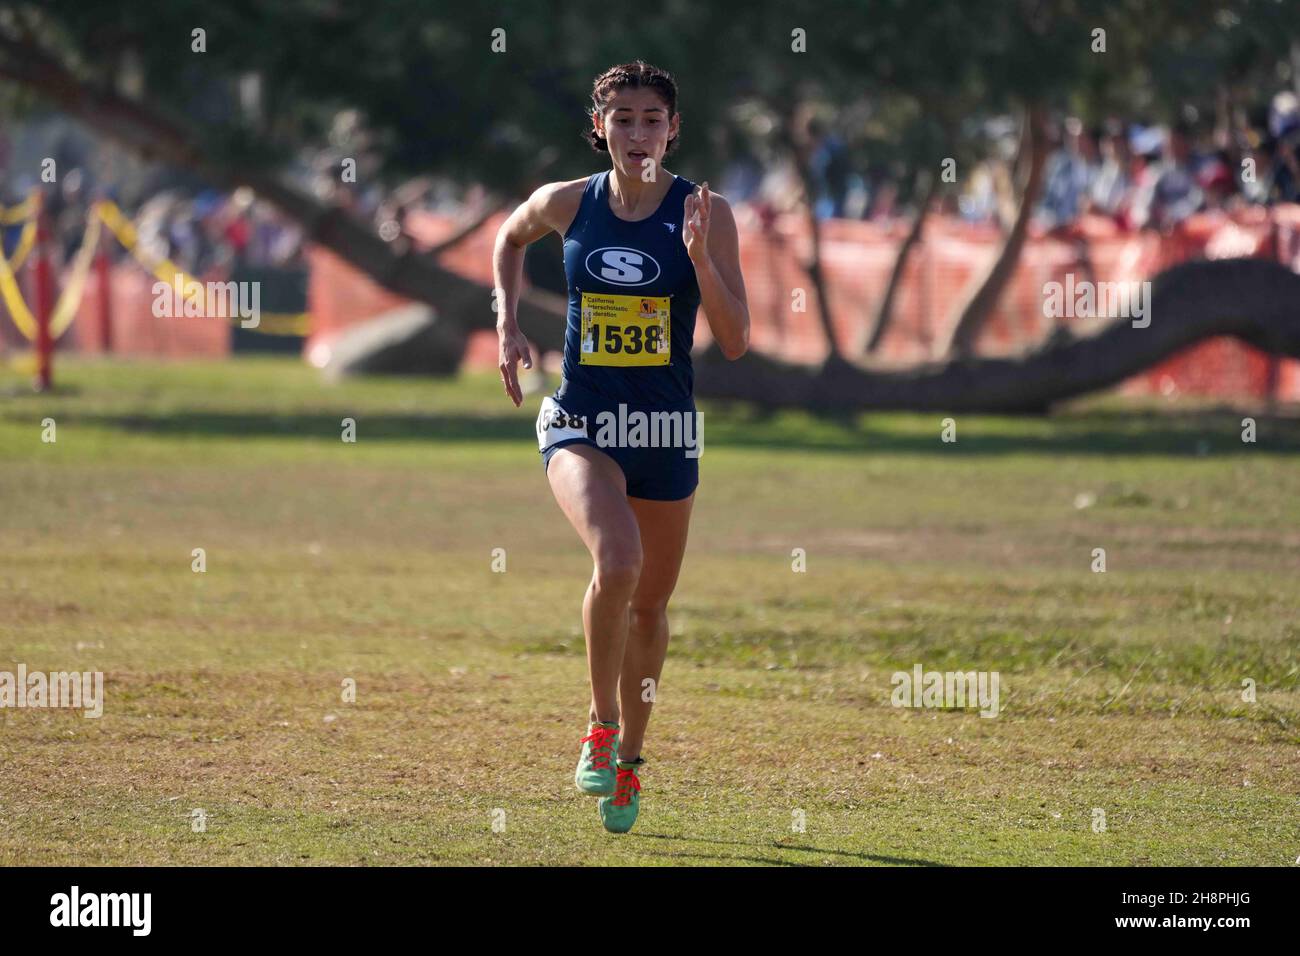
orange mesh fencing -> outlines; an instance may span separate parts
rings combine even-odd
[[[1300,205],[1196,215],[1169,235],[1122,231],[1107,219],[1087,216],[1066,233],[1030,234],[1010,283],[976,344],[980,354],[1013,354],[1034,346],[1050,333],[1054,322],[1088,321],[1044,316],[1044,285],[1073,273],[1076,281],[1143,281],[1171,264],[1198,257],[1258,256],[1275,258],[1300,272]],[[933,215],[910,257],[895,298],[895,316],[875,355],[884,363],[906,365],[932,358],[942,345],[957,308],[996,255],[1003,238],[996,228]],[[800,217],[780,217],[765,226],[742,208],[739,215],[742,257],[752,322],[751,347],[796,362],[819,362],[826,354],[815,291],[803,266],[812,248],[807,223]],[[822,223],[821,256],[837,345],[851,354],[870,327],[909,224],[832,220]],[[1300,361],[1274,358],[1230,337],[1219,337],[1191,347],[1121,385],[1127,394],[1199,395],[1300,400]],[[329,254],[316,249],[313,254],[311,298],[315,334],[326,335],[400,302]],[[500,214],[442,257],[443,265],[490,287],[492,240],[505,214]],[[419,241],[432,245],[457,228],[450,218],[416,213],[407,226]],[[477,367],[492,367],[497,359],[493,333],[475,334],[466,361]],[[709,341],[707,318],[701,312],[696,342]],[[802,290],[804,309],[796,310],[796,290]]]
[[[1050,333],[1053,322],[1090,322],[1044,317],[1044,285],[1073,273],[1076,281],[1140,281],[1175,263],[1201,257],[1257,256],[1275,259],[1300,272],[1300,205],[1195,215],[1170,235],[1121,231],[1108,220],[1087,216],[1065,233],[1030,234],[1010,283],[976,343],[979,354],[1004,355],[1032,348]],[[934,215],[911,254],[895,298],[895,316],[875,355],[883,363],[905,365],[933,358],[944,341],[955,311],[997,253],[1003,238],[996,228]],[[812,249],[807,224],[801,217],[785,216],[764,224],[742,207],[738,212],[742,257],[752,322],[751,347],[796,362],[817,362],[826,355],[815,291],[803,265]],[[1274,358],[1230,337],[1218,337],[1185,350],[1119,386],[1124,393],[1300,400],[1300,361]],[[848,355],[853,353],[870,327],[909,223],[832,220],[822,223],[821,256],[837,344]],[[170,355],[225,355],[229,350],[227,330],[213,320],[153,319],[150,309],[152,280],[135,265],[121,262],[113,270],[115,351]],[[347,327],[406,303],[325,249],[311,247],[309,297],[312,326],[307,351]],[[500,213],[440,257],[443,266],[485,285],[484,309],[490,309],[491,253],[494,236],[506,214]],[[408,216],[407,229],[422,245],[434,245],[459,227],[451,217],[419,213]],[[466,361],[474,367],[492,367],[497,359],[493,332],[474,334]],[[80,348],[93,349],[93,315],[84,315],[71,333]],[[702,312],[697,327],[697,343],[709,342],[707,319]],[[803,291],[804,310],[795,310],[797,289]],[[95,308],[94,295],[86,296],[81,311]]]

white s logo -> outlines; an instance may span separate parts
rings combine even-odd
[[[645,285],[655,281],[660,276],[660,267],[654,258],[637,250],[626,247],[604,247],[593,251],[586,257],[585,264],[588,272],[594,277],[612,284],[632,286]],[[593,269],[592,257],[598,257],[599,271]],[[647,268],[653,273],[647,277],[645,273]]]

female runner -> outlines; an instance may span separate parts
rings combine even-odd
[[[727,359],[739,358],[748,347],[749,317],[733,214],[723,198],[663,168],[662,159],[677,143],[680,125],[675,82],[667,72],[639,61],[611,68],[594,80],[589,140],[594,149],[608,154],[612,168],[583,178],[541,186],[505,221],[496,238],[493,263],[498,305],[499,367],[506,392],[517,407],[523,402],[516,366],[533,367],[530,349],[515,320],[526,246],[554,230],[562,236],[569,299],[561,386],[543,401],[536,427],[543,466],[555,499],[592,556],[594,571],[582,605],[591,692],[588,732],[583,738],[574,782],[582,792],[601,796],[597,810],[609,832],[630,831],[639,810],[641,752],[669,641],[666,608],[678,578],[698,476],[699,420],[694,411],[691,353],[697,307],[702,303],[714,338]],[[637,431],[637,412],[652,427]]]

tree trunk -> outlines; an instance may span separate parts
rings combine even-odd
[[[787,115],[786,128],[786,142],[794,161],[804,192],[804,205],[810,235],[811,249],[809,259],[803,264],[812,282],[817,299],[818,317],[828,349],[826,365],[847,364],[841,355],[835,336],[834,325],[820,254],[820,224],[816,214],[815,185],[807,151],[809,143],[800,142],[793,128],[792,111]]]
[[[895,299],[912,252],[922,237],[924,225],[940,187],[940,176],[931,173],[920,200],[911,228],[899,249],[883,296],[876,312],[872,328],[865,336],[860,352],[864,354],[875,352],[893,320]]]
[[[1046,132],[1047,111],[1042,104],[1035,103],[1026,108],[1025,137],[1029,150],[1029,169],[1015,221],[998,254],[971,294],[958,311],[944,354],[970,356],[979,334],[991,316],[1018,263],[1027,234],[1028,224],[1042,191],[1048,148]]]
[[[1271,354],[1300,358],[1300,277],[1274,262],[1252,259],[1185,263],[1168,269],[1151,280],[1147,328],[1134,328],[1130,318],[1116,319],[1093,335],[1077,339],[1065,330],[1039,348],[1014,358],[950,359],[898,372],[876,372],[851,365],[833,370],[791,365],[751,352],[730,363],[713,347],[696,360],[696,392],[700,397],[745,400],[770,408],[792,407],[841,412],[876,409],[958,412],[1042,413],[1055,403],[1112,386],[1209,337],[1229,334]]]

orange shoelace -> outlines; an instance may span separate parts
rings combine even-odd
[[[625,806],[629,804],[634,791],[639,792],[640,788],[639,780],[634,769],[624,769],[620,768],[617,772],[616,779],[616,792],[612,804],[618,806]]]
[[[602,769],[610,769],[611,744],[618,733],[618,728],[595,727],[589,735],[581,739],[580,743],[591,742],[592,767]]]

